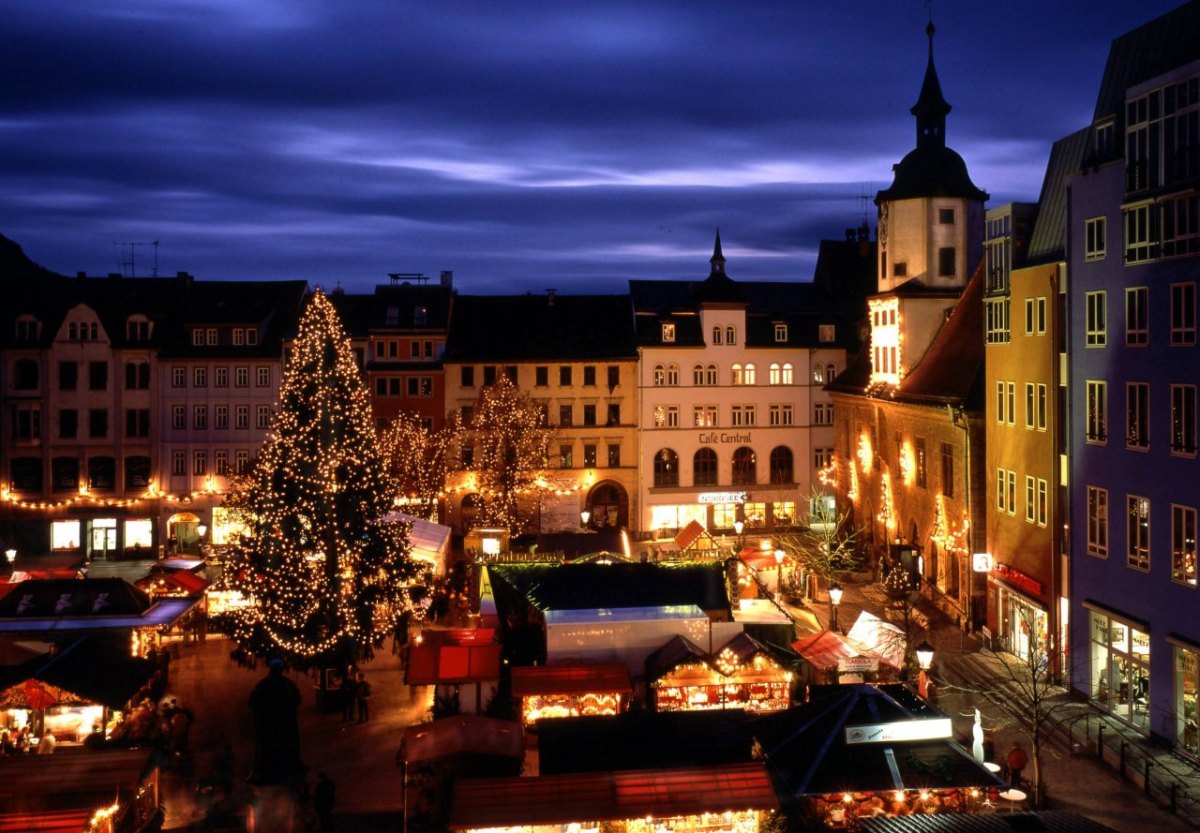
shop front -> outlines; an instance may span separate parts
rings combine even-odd
[[[524,725],[531,726],[542,718],[555,718],[619,714],[632,694],[633,688],[628,670],[623,663],[602,663],[598,664],[561,664],[514,667],[511,672],[512,696],[521,703],[521,718]]]
[[[662,503],[655,503],[660,498],[652,497],[648,499],[648,529],[655,538],[672,537],[694,520],[711,533],[737,537],[742,542],[791,528],[797,523],[797,507],[795,501],[781,500],[772,501],[755,499],[749,492],[702,492],[661,497]],[[740,533],[736,525],[741,522]]]
[[[656,711],[663,712],[739,709],[749,712],[769,712],[785,710],[790,704],[792,673],[769,655],[765,647],[742,632],[711,657],[684,637],[676,637],[646,660]]]
[[[1049,646],[1049,618],[1044,604],[1037,599],[1043,591],[1043,583],[1001,563],[996,563],[988,577],[989,619],[994,609],[996,617],[989,624],[999,639],[1000,647],[1023,660],[1029,660],[1031,651],[1045,653]]]
[[[1090,699],[1116,717],[1143,731],[1149,730],[1150,674],[1150,638],[1147,625],[1096,605],[1085,602],[1089,617]]]
[[[1175,680],[1174,711],[1176,722],[1176,746],[1179,751],[1194,757],[1200,757],[1200,690],[1200,645],[1168,634],[1167,640],[1174,653]]]

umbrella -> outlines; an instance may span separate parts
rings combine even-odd
[[[52,688],[36,679],[29,679],[24,682],[24,691],[27,707],[31,709],[44,709],[54,705],[58,702],[58,693]]]

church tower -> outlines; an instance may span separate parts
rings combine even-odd
[[[927,67],[919,98],[910,111],[916,119],[916,147],[893,167],[894,179],[890,187],[877,193],[875,201],[878,208],[878,291],[885,294],[914,279],[928,289],[963,289],[981,256],[984,225],[984,205],[989,195],[972,183],[965,162],[954,150],[946,146],[945,125],[951,106],[944,100],[932,53],[935,28],[931,21],[926,30],[929,51]]]

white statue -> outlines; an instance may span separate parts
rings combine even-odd
[[[978,708],[974,708],[974,722],[972,730],[973,743],[972,748],[972,753],[975,759],[980,763],[984,763],[984,732],[981,723],[981,714]]]

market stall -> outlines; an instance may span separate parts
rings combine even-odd
[[[821,631],[792,642],[791,647],[801,659],[801,682],[805,685],[872,682],[894,675],[896,669],[883,662],[878,654],[835,631]]]
[[[647,659],[647,674],[653,694],[655,710],[664,712],[734,708],[754,712],[774,711],[789,708],[792,673],[773,657],[766,647],[745,633],[740,633],[714,654],[710,655],[684,637],[675,637]]]
[[[853,827],[859,817],[921,813],[977,813],[989,796],[994,798],[1005,785],[953,739],[952,720],[902,685],[814,685],[807,702],[781,713],[764,716],[749,725],[783,801],[792,803],[810,824],[839,828]]]
[[[481,713],[498,687],[500,677],[501,647],[492,628],[466,628],[468,629],[424,630],[408,644],[405,668],[405,682],[409,685],[435,685],[435,697],[457,697],[463,712]]]
[[[520,702],[522,722],[526,725],[532,725],[542,718],[568,717],[619,714],[632,692],[632,683],[627,667],[623,663],[564,664],[542,666],[514,667],[511,671],[512,695]]]

